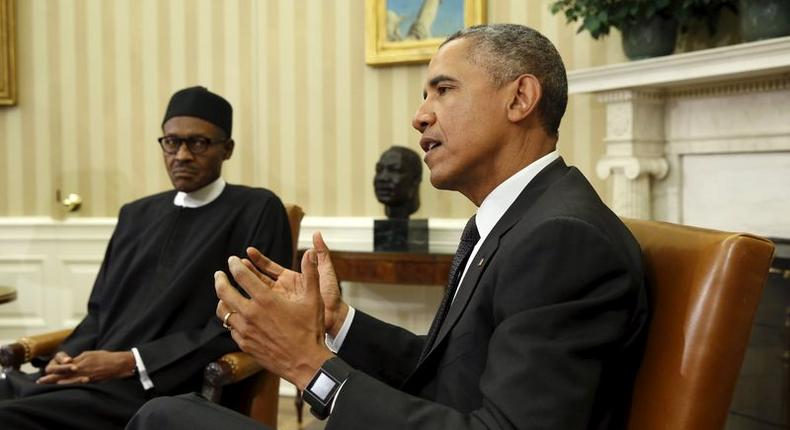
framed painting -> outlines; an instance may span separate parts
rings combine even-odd
[[[15,23],[14,0],[0,0],[0,105],[12,105],[16,103],[15,61]]]
[[[443,40],[461,28],[484,23],[486,18],[486,0],[366,0],[365,22],[366,64],[375,66],[404,63],[414,63],[427,62]]]

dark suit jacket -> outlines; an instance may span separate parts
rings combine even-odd
[[[356,369],[343,386],[326,429],[606,429],[623,427],[632,383],[646,330],[647,302],[639,246],[622,222],[604,205],[581,173],[557,159],[533,179],[489,234],[472,262],[446,319],[427,357],[418,363],[425,337],[416,335],[358,312],[338,355]]]

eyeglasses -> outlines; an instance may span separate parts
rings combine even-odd
[[[182,144],[186,144],[189,151],[193,154],[200,154],[206,151],[211,144],[216,143],[222,143],[228,140],[213,140],[205,137],[199,136],[180,137],[168,135],[157,139],[164,152],[168,154],[176,154],[179,150]]]

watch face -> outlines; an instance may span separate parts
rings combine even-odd
[[[326,403],[329,396],[332,394],[333,390],[337,384],[337,382],[324,372],[320,371],[315,381],[308,389],[316,398],[320,399],[321,402]]]
[[[330,412],[330,405],[333,401],[334,397],[341,386],[348,378],[352,369],[350,366],[337,357],[333,357],[325,362],[322,366],[316,373],[306,387],[302,394],[303,400],[310,405],[310,410],[313,415],[322,420],[327,418]]]

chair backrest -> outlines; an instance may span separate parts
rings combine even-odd
[[[279,396],[279,389],[280,377],[265,370],[261,370],[256,374],[239,383],[236,390],[230,390],[231,401],[225,404],[257,421],[267,424],[271,428],[277,428],[277,419]],[[298,267],[297,256],[297,249],[301,223],[304,213],[300,206],[286,203],[285,208],[288,218],[291,232],[293,256],[293,267]],[[242,365],[234,362],[233,366],[258,366],[250,360],[245,360]],[[237,371],[245,373],[245,369],[237,369]]]
[[[628,428],[634,430],[670,429],[674,430],[721,429],[725,423],[734,388],[747,344],[754,316],[772,259],[774,247],[770,241],[752,235],[728,233],[659,222],[623,219],[642,247],[646,276],[650,290],[652,313],[645,354],[636,378]]]
[[[304,216],[304,212],[300,206],[292,204],[284,204],[289,222],[291,232],[293,257],[292,269],[297,270],[299,266],[299,262],[297,261],[298,247],[298,238],[299,238],[301,222]]]

